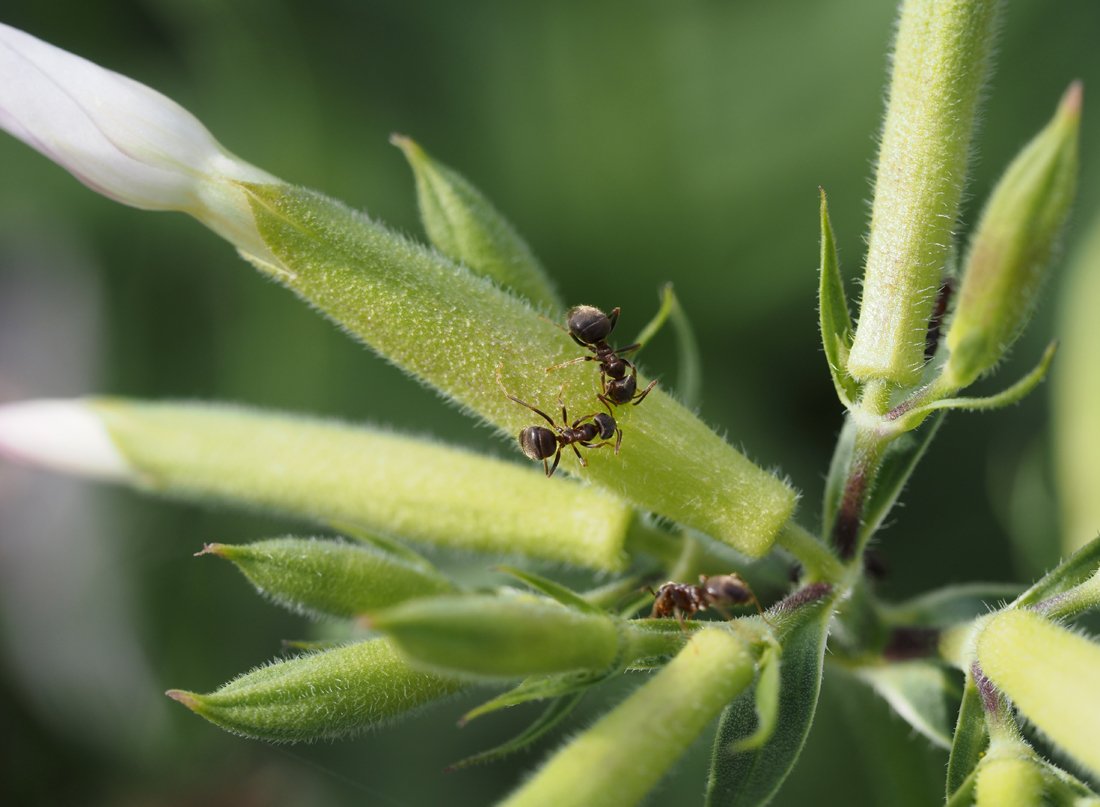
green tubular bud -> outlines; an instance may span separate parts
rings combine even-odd
[[[201,694],[172,689],[165,693],[212,723],[236,734],[276,742],[336,738],[385,724],[461,689],[459,681],[412,669],[385,639],[377,639],[274,662],[244,674],[211,693]]]
[[[996,615],[989,620],[977,640],[977,656],[984,674],[1011,699],[1018,709],[1054,743],[1085,766],[1094,774],[1100,774],[1100,743],[1097,736],[1100,723],[1100,647],[1029,610],[1009,610]]]
[[[388,635],[395,645],[415,661],[430,668],[477,678],[511,678],[531,675],[609,669],[620,655],[623,634],[619,624],[610,616],[584,613],[562,606],[552,600],[518,594],[514,596],[447,596],[409,601],[368,617],[370,626]]]
[[[976,786],[976,807],[1031,807],[1043,803],[1044,781],[1043,772],[1034,758],[1026,754],[992,756],[996,751],[990,751],[991,755],[978,768]]]
[[[408,137],[393,134],[391,140],[405,155],[414,173],[421,219],[430,242],[449,258],[468,267],[475,273],[489,277],[547,311],[560,312],[563,307],[548,276],[528,245],[514,228],[486,198],[461,175],[428,155],[420,145]]]
[[[997,0],[904,0],[895,48],[889,100],[879,153],[861,311],[847,367],[848,373],[858,380],[881,379],[902,385],[917,382],[924,362],[925,337],[935,297],[951,247],[982,85],[989,70],[989,57],[994,37]]]
[[[997,185],[986,206],[971,243],[955,313],[945,341],[951,352],[944,374],[949,386],[957,389],[967,386],[999,362],[1026,324],[1036,303],[1040,284],[1053,260],[1074,198],[1078,168],[1078,136],[1083,87],[1076,81],[1066,92],[1051,122],[1020,152]]]
[[[313,614],[349,617],[414,598],[434,595],[452,591],[455,587],[441,575],[371,547],[328,540],[283,537],[242,545],[208,544],[200,554],[212,554],[231,561],[260,592],[290,609]]]
[[[503,389],[560,420],[559,390],[572,420],[603,411],[596,398],[600,375],[589,361],[547,372],[550,367],[584,354],[559,325],[538,315],[527,303],[435,253],[401,238],[364,216],[318,194],[289,186],[250,186],[257,227],[281,265],[256,264],[385,357],[501,429],[514,443],[521,430],[534,424],[547,425],[537,414],[509,399]],[[713,536],[756,558],[768,551],[793,510],[797,496],[787,484],[749,461],[670,395],[657,386],[641,406],[616,406],[614,416],[624,435],[619,455],[612,448],[578,449],[588,457],[584,468],[569,448],[563,450],[562,466],[639,506]],[[539,499],[519,499],[524,506]]]
[[[596,724],[566,744],[525,784],[503,803],[501,807],[573,807],[626,807],[640,802],[695,741],[701,732],[737,694],[751,683],[754,673],[754,657],[745,641],[723,628],[705,628],[694,635],[674,660]]]
[[[226,406],[137,402],[114,399],[99,399],[88,402],[130,468],[129,483],[176,497],[206,498],[251,504],[328,523],[341,523],[425,543],[471,551],[522,554],[607,571],[621,570],[625,559],[624,544],[635,517],[625,504],[603,493],[558,478],[547,480],[541,471],[392,432]]]

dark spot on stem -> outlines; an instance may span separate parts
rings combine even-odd
[[[791,612],[822,599],[829,595],[833,588],[829,583],[817,582],[806,586],[794,592],[773,606],[770,611],[777,613]]]
[[[955,289],[955,280],[948,276],[943,282],[939,290],[929,322],[926,337],[924,356],[925,361],[930,361],[936,354],[940,340],[942,328],[949,304]]]
[[[832,541],[842,559],[848,560],[854,555],[861,519],[866,482],[866,477],[863,469],[855,469],[847,481],[833,527]]]

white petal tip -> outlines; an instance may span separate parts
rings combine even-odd
[[[84,402],[77,400],[34,400],[0,405],[0,456],[64,472],[112,480],[132,478],[133,472],[113,443],[101,418]]]

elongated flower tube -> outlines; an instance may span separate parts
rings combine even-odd
[[[118,81],[128,92],[108,87],[102,94],[121,99],[111,108],[112,132],[137,130],[148,138],[115,139],[142,154],[165,152],[153,166],[178,165],[172,181],[158,186],[142,174],[119,171],[114,153],[90,152],[74,163],[84,177],[100,166],[112,182],[101,182],[111,195],[133,204],[172,207],[191,213],[235,244],[246,258],[386,358],[505,432],[513,442],[521,429],[544,419],[508,396],[522,399],[558,420],[567,406],[571,423],[603,411],[597,399],[601,375],[589,364],[568,366],[549,374],[546,369],[577,356],[578,347],[558,325],[540,317],[530,305],[480,276],[317,193],[279,183],[266,174],[255,175],[223,153],[190,118],[152,92],[142,93],[108,72],[9,29],[6,37],[24,49],[17,54],[32,65],[16,83],[29,85],[6,96],[0,118],[27,143],[51,143],[68,121],[52,113],[62,102],[36,101],[37,83],[55,83],[87,105],[86,83]],[[704,532],[754,557],[768,552],[795,507],[796,493],[782,480],[756,466],[658,386],[640,407],[618,406],[614,414],[624,438],[619,454],[609,447],[587,450],[587,464],[564,447],[562,466],[639,506]],[[146,122],[152,116],[163,127],[177,126],[192,135],[161,134]],[[68,151],[41,147],[43,152],[68,166]],[[225,158],[236,168],[212,173]],[[241,193],[247,195],[251,218],[241,208]],[[37,64],[61,64],[49,75]]]
[[[861,312],[846,370],[857,380],[879,379],[900,384],[917,382],[923,362],[927,326],[949,252],[964,181],[981,91],[989,66],[998,0],[904,0],[898,28],[888,106],[878,160]]]
[[[246,199],[237,182],[274,183],[280,180],[230,154],[191,113],[155,90],[6,25],[0,23],[0,127],[61,165],[91,189],[127,205],[145,209],[186,211],[241,248],[261,258],[267,255],[262,243],[258,241]]]
[[[0,406],[0,454],[83,474],[113,479],[145,490],[188,499],[223,501],[267,508],[327,524],[346,525],[426,543],[470,551],[522,554],[607,571],[619,570],[625,562],[624,542],[636,522],[630,508],[607,494],[561,479],[545,480],[542,471],[386,431],[234,407],[170,403],[154,404],[114,399],[89,400],[32,402]]]

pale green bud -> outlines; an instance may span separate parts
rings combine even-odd
[[[1034,308],[1039,287],[1055,256],[1074,197],[1078,170],[1078,135],[1083,86],[1077,81],[1066,92],[1051,122],[1019,153],[991,195],[971,243],[955,313],[945,340],[951,352],[944,373],[949,386],[957,389],[969,385],[982,374],[995,367],[1024,328]]]
[[[434,669],[476,677],[507,678],[540,674],[606,670],[620,654],[620,625],[609,615],[583,613],[544,598],[516,594],[512,596],[451,596],[409,601],[368,617],[370,626],[387,634],[396,646],[417,662]]]
[[[1026,754],[987,758],[979,767],[977,774],[975,807],[1032,807],[1042,803],[1044,787],[1043,771],[1034,758]]]
[[[170,689],[166,694],[213,723],[233,733],[270,741],[295,741],[337,737],[385,724],[461,688],[458,681],[411,668],[386,639],[377,639],[270,663],[244,674],[211,693],[202,694]]]
[[[242,545],[208,544],[200,554],[211,554],[230,560],[260,592],[280,604],[298,611],[315,614],[349,617],[418,597],[429,596],[453,590],[454,586],[425,564],[419,566],[372,547],[327,540],[283,537]]]

